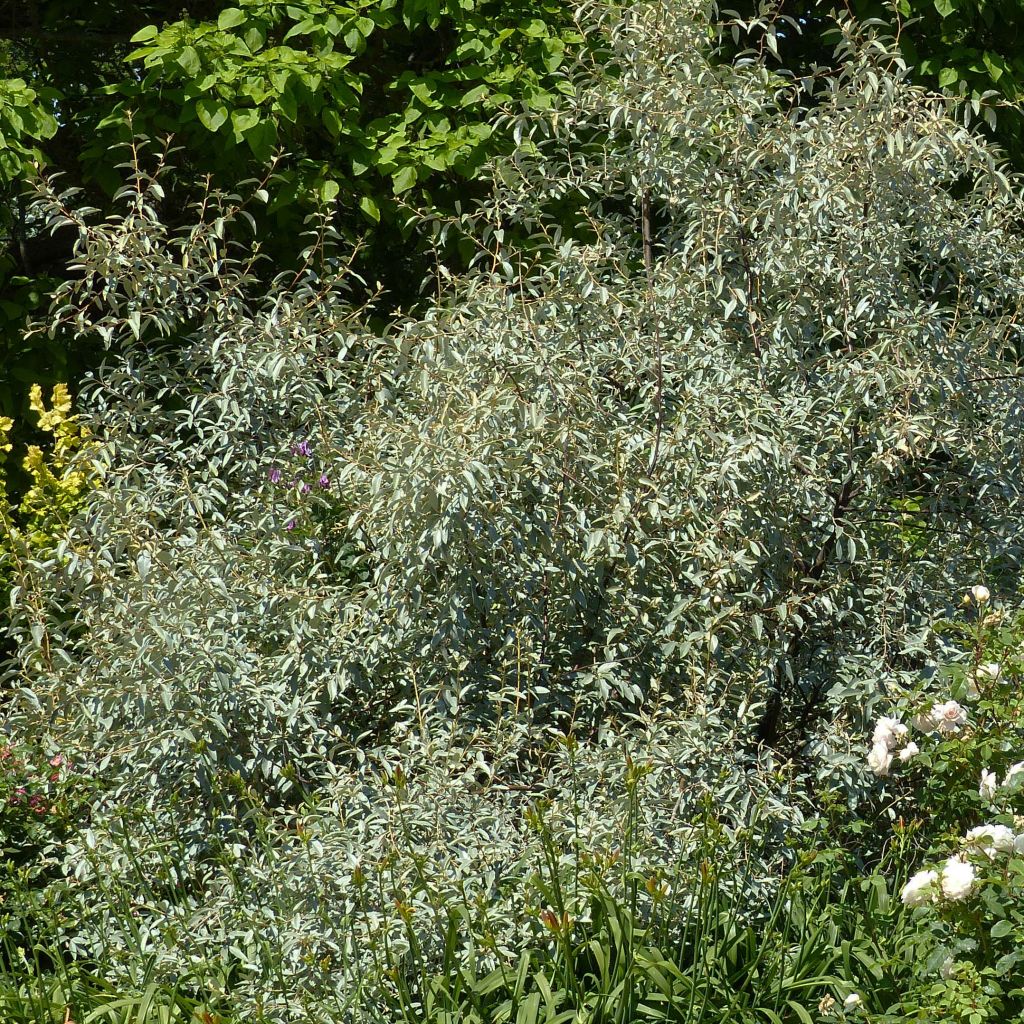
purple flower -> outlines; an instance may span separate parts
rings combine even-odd
[[[296,520],[293,518],[288,521],[285,527],[287,531],[291,531],[295,529],[296,525]]]
[[[303,494],[308,494],[312,489],[310,484],[306,482],[303,482],[299,491]]]
[[[281,480],[281,470],[275,467],[269,471],[269,478],[271,483],[276,484]]]
[[[320,476],[319,481],[319,485],[321,489],[328,489],[330,485],[330,480],[326,473]]]
[[[310,457],[312,453],[309,441],[305,440],[297,445],[292,446],[291,451],[293,455],[301,455],[306,457]]]

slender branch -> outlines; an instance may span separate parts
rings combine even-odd
[[[655,348],[655,372],[656,390],[655,401],[656,421],[655,438],[647,474],[653,478],[658,461],[664,424],[664,397],[663,348],[654,288],[653,263],[653,239],[650,189],[644,189],[641,199],[641,220],[647,300],[653,324]]]

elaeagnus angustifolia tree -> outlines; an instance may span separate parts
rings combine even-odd
[[[53,221],[77,225],[79,276],[64,287],[51,321],[120,344],[84,398],[102,479],[67,542],[45,560],[25,558],[14,611],[21,652],[11,675],[13,715],[40,717],[102,759],[104,778],[153,802],[254,788],[285,801],[337,772],[355,745],[379,741],[401,718],[449,718],[468,728],[509,716],[586,735],[607,715],[668,707],[683,717],[723,707],[749,724],[735,756],[773,748],[852,773],[843,721],[860,716],[885,684],[925,663],[927,615],[976,578],[1014,591],[1022,553],[1021,416],[1017,371],[1022,290],[1021,194],[977,135],[947,117],[942,101],[905,82],[899,60],[874,38],[850,38],[841,75],[787,82],[754,63],[723,67],[708,57],[709,23],[699,4],[650,2],[585,13],[611,39],[614,75],[578,74],[574,99],[513,123],[518,153],[493,162],[494,201],[434,230],[471,232],[481,245],[476,271],[459,278],[438,264],[436,302],[422,315],[381,330],[345,300],[345,259],[325,258],[315,230],[307,268],[254,295],[249,254],[224,244],[224,219],[245,217],[244,201],[210,199],[181,233],[161,227],[159,173],[139,172],[121,196],[121,216],[98,223],[48,190],[40,197]],[[533,230],[529,248],[512,248],[510,225]],[[583,211],[576,231],[559,226],[566,207]]]

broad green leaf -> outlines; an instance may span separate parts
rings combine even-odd
[[[369,196],[363,196],[359,202],[360,208],[367,217],[375,223],[379,223],[380,219],[380,211],[376,202]]]
[[[416,184],[417,178],[417,174],[415,168],[409,165],[405,165],[398,170],[392,177],[392,185],[394,193],[397,195],[409,190]]]
[[[344,123],[337,110],[330,106],[325,106],[321,116],[322,122],[330,134],[336,138],[340,135],[344,127]]]
[[[540,19],[534,18],[520,26],[520,32],[529,38],[539,38],[549,34],[549,29],[547,24]]]
[[[260,118],[260,111],[252,108],[237,109],[231,113],[231,120],[237,141],[241,141],[245,134],[255,126]]]
[[[477,103],[487,97],[489,93],[489,87],[485,84],[481,84],[467,91],[462,97],[460,103],[460,107],[467,107]]]
[[[428,83],[422,80],[410,83],[409,90],[417,99],[426,104],[431,104],[435,101],[435,96],[433,91]]]
[[[998,55],[986,51],[983,55],[983,61],[986,68],[992,81],[997,83],[1004,73],[1004,66],[1002,60]]]
[[[225,124],[229,115],[229,109],[223,101],[203,97],[196,102],[196,110],[199,121],[211,132],[216,132]]]
[[[186,45],[176,59],[176,63],[189,75],[193,77],[197,76],[201,70],[201,62],[198,53],[194,47],[190,45]]]
[[[294,93],[290,87],[287,87],[279,94],[276,106],[286,120],[295,123],[298,116],[298,107]]]
[[[217,22],[220,29],[225,31],[245,23],[246,19],[246,15],[240,9],[230,7],[225,9],[219,14]]]
[[[256,158],[261,161],[266,161],[270,158],[277,140],[277,127],[271,119],[265,118],[250,127],[245,133],[245,140]]]

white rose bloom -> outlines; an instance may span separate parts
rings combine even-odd
[[[981,681],[996,681],[1000,675],[1001,669],[999,663],[990,662],[980,664],[977,668],[975,674],[977,679]]]
[[[995,859],[997,854],[1010,852],[1013,848],[1015,836],[1012,830],[1003,824],[989,824],[977,827],[968,831],[965,837],[966,843],[977,848],[991,859]]]
[[[1002,784],[1003,788],[1008,788],[1012,785],[1015,785],[1015,780],[1020,776],[1024,775],[1024,762],[1018,762],[1011,766],[1008,770]]]
[[[872,738],[872,745],[884,744],[891,750],[898,746],[908,734],[908,729],[898,718],[890,717],[880,717],[876,723]]]
[[[940,973],[943,978],[948,980],[951,976],[956,962],[952,956],[948,956],[944,961],[940,968]]]
[[[930,710],[914,716],[911,720],[911,724],[915,730],[925,733],[929,733],[934,732],[939,725]]]
[[[911,740],[899,753],[899,759],[903,762],[907,762],[920,753],[920,749],[916,743]]]
[[[851,993],[844,999],[843,1006],[844,1010],[849,1011],[854,1010],[860,1006],[862,1001],[860,995],[856,993]]]
[[[979,605],[983,605],[989,602],[990,598],[990,591],[984,585],[975,585],[970,592],[971,597],[975,604]]]
[[[1017,856],[1024,856],[1024,833],[1020,833],[1014,837],[1013,846],[1013,853]]]
[[[958,732],[967,720],[967,712],[956,700],[949,700],[943,703],[934,705],[931,711],[931,715],[935,720],[940,733],[949,734]]]
[[[876,776],[883,777],[888,775],[892,760],[892,754],[886,743],[882,742],[873,745],[868,755],[867,760],[868,767]]]
[[[924,870],[918,872],[909,879],[901,893],[901,900],[907,907],[914,907],[926,904],[932,900],[936,894],[935,885],[938,880],[938,873],[933,870]]]
[[[993,802],[996,796],[998,785],[997,778],[994,772],[984,769],[981,771],[981,779],[979,787],[979,796],[985,801],[989,803]]]
[[[973,866],[961,856],[954,856],[947,859],[941,873],[940,882],[941,891],[948,899],[957,901],[965,899],[972,891],[975,881],[975,871]]]

